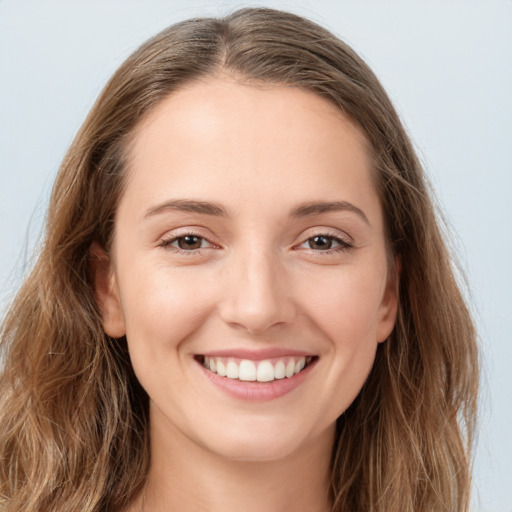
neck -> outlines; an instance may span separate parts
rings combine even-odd
[[[306,512],[330,512],[330,462],[334,436],[334,428],[294,453],[276,460],[260,461],[247,461],[230,460],[199,446],[168,423],[153,422],[151,426],[151,466],[145,490],[129,512],[156,512],[172,510],[183,512],[262,512],[281,512],[285,510],[300,510]]]

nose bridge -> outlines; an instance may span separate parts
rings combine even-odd
[[[226,284],[223,317],[226,322],[232,325],[243,328],[252,333],[261,333],[275,325],[289,322],[293,315],[293,305],[288,293],[286,282],[287,278],[282,264],[276,252],[253,243],[243,250],[236,251],[228,271],[229,277]]]

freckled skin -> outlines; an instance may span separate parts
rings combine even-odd
[[[150,396],[153,482],[165,474],[177,476],[169,459],[181,461],[180,471],[187,472],[191,452],[207,466],[213,461],[257,461],[303,468],[302,457],[328,464],[336,419],[355,398],[371,369],[378,343],[385,340],[393,328],[396,312],[395,288],[388,280],[382,212],[372,180],[364,135],[331,104],[310,92],[294,88],[244,85],[227,78],[196,82],[174,93],[157,106],[137,129],[127,185],[116,216],[115,261],[110,280],[98,277],[106,331],[114,337],[126,334],[136,375]],[[235,348],[266,348],[275,346],[306,351],[319,356],[315,368],[300,386],[279,399],[249,404],[222,393],[204,378],[194,355],[208,351]],[[149,208],[171,199],[190,199],[218,204],[227,211],[223,216],[171,210],[144,217]],[[369,223],[352,211],[332,211],[295,218],[289,213],[300,204],[322,201],[346,201],[363,211]],[[332,246],[329,252],[310,240],[321,234]],[[189,247],[180,237],[196,235]]]

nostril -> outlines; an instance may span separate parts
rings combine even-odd
[[[233,281],[226,289],[226,294],[219,308],[220,315],[224,322],[235,330],[244,331],[255,336],[268,332],[269,329],[291,323],[297,314],[295,304],[292,298],[287,296],[285,291],[290,289],[284,281],[285,277],[279,275],[276,269],[271,264],[261,264],[246,262],[243,270],[233,275]],[[250,255],[246,258],[251,259]]]

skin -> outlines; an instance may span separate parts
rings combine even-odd
[[[96,247],[101,262],[96,266],[96,285],[106,332],[115,338],[126,334],[135,373],[150,397],[151,468],[145,492],[130,510],[235,511],[329,510],[329,468],[336,420],[358,394],[372,366],[378,344],[388,337],[395,323],[397,304],[394,279],[389,278],[382,212],[373,182],[367,143],[361,131],[334,106],[311,92],[290,87],[248,84],[227,76],[193,83],[167,97],[138,125],[132,145],[128,181],[117,211],[115,235],[111,260]],[[256,349],[273,347],[302,350],[319,356],[306,379],[292,392],[273,400],[254,402],[228,396],[210,383],[194,356],[213,350],[241,348]],[[169,200],[191,200],[219,204],[225,216],[158,207]],[[327,201],[348,203],[354,207],[297,215],[291,213],[302,205]],[[200,249],[178,249],[186,234],[196,235]]]

